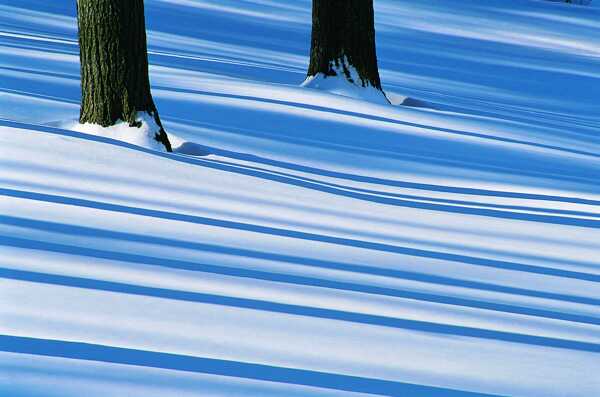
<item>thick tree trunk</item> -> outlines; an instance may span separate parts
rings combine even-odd
[[[381,84],[378,70],[375,39],[373,0],[313,0],[313,15],[310,62],[307,76],[314,76],[320,73],[326,76],[333,76],[337,75],[336,69],[341,70],[349,81],[364,86],[371,86],[381,90]],[[352,81],[349,65],[355,68],[361,81]]]
[[[136,121],[136,112],[147,112],[153,117],[160,129],[156,136],[156,140],[164,144],[166,150],[171,151],[171,145],[160,121],[158,113],[150,92],[144,10],[143,0],[77,0],[81,72],[81,87],[82,93],[80,123],[92,123],[107,126],[113,125],[120,119],[134,126],[139,125]]]

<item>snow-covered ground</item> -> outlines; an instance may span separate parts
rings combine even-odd
[[[533,0],[375,1],[379,62],[384,89],[393,105],[372,103],[304,87],[310,31],[310,0],[146,0],[153,95],[177,153],[168,154],[112,139],[61,128],[79,117],[79,70],[74,1],[0,0],[0,396],[356,396],[369,394],[413,397],[498,395],[591,397],[600,395],[600,28],[600,8]]]

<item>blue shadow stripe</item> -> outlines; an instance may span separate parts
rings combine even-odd
[[[600,325],[600,318],[588,316],[535,308],[456,297],[384,287],[372,286],[357,283],[345,282],[302,276],[262,271],[249,269],[208,264],[119,252],[87,248],[25,239],[0,236],[0,245],[8,246],[96,258],[194,271],[283,283],[364,293],[458,306],[548,318],[581,323]],[[591,305],[600,305],[599,301],[592,299],[588,299],[583,303]]]
[[[600,214],[582,211],[549,208],[487,203],[479,201],[471,201],[441,198],[402,194],[385,191],[379,191],[351,186],[347,186],[279,171],[266,169],[245,164],[243,165],[236,163],[221,160],[207,159],[202,159],[202,161],[209,161],[214,163],[254,170],[260,172],[267,172],[272,174],[316,184],[346,191],[352,191],[366,194],[372,197],[386,197],[398,199],[398,206],[405,202],[420,202],[415,200],[425,201],[442,205],[446,205],[482,207],[495,210],[543,212],[547,214],[555,214],[560,215],[596,218],[600,218]],[[225,150],[197,145],[207,153],[239,160],[270,165],[280,168],[296,169],[297,168],[311,168],[314,174],[329,174],[331,173],[309,167],[297,166],[276,160],[267,159],[253,155],[241,153],[237,153]]]
[[[122,205],[76,198],[10,189],[0,188],[0,195],[32,200],[104,210],[185,222],[272,235],[338,245],[406,255],[436,259],[487,267],[549,275],[596,282],[600,282],[600,275],[524,264],[434,251],[399,246],[347,238],[338,237],[245,223],[171,212]]]
[[[527,289],[484,282],[453,278],[434,274],[421,273],[401,270],[402,266],[400,261],[397,268],[389,268],[319,259],[310,257],[301,257],[287,254],[261,251],[229,246],[225,246],[193,241],[180,240],[150,235],[144,235],[90,227],[3,215],[0,215],[0,223],[25,228],[47,231],[64,235],[83,236],[136,242],[189,249],[220,254],[234,255],[242,258],[249,258],[288,263],[307,267],[331,269],[400,279],[404,279],[428,283],[518,295],[592,305],[600,305],[600,299],[535,290]],[[22,248],[59,250],[58,252],[72,253],[69,246],[63,246],[59,244],[53,244],[56,248],[47,248],[40,242],[29,240],[4,240],[0,236],[0,244],[16,244]],[[194,271],[193,266],[182,267]],[[198,271],[205,265],[197,264]],[[106,251],[101,251],[105,255],[111,255]]]
[[[351,392],[355,392],[398,397],[416,396],[439,397],[498,397],[498,395],[484,394],[401,382],[323,372],[234,361],[116,347],[94,344],[4,335],[0,335],[0,351],[94,361],[100,362],[131,365],[208,374],[321,388]]]
[[[275,99],[225,93],[160,86],[155,86],[155,88],[175,92],[235,99],[295,107],[301,109],[318,111],[376,121],[399,125],[464,136],[479,138],[484,140],[515,144],[573,154],[595,158],[600,158],[598,153],[533,142],[520,140],[512,138],[488,135],[480,133],[465,131],[442,127],[422,124],[375,115],[366,113],[362,113],[340,109],[324,107],[324,106]]]
[[[239,165],[230,165],[224,162],[181,156],[154,151],[137,147],[133,145],[105,138],[70,131],[34,126],[39,130],[56,134],[81,138],[117,145],[182,162],[200,165],[220,171],[233,173],[272,181],[345,197],[388,205],[443,212],[463,214],[544,223],[565,225],[589,228],[600,228],[600,220],[553,215],[527,213],[506,211],[498,209],[468,207],[436,203],[432,203],[389,197],[378,196],[340,188],[295,177],[289,177],[279,173],[260,171]],[[18,123],[5,123],[13,127],[24,128]],[[0,119],[0,125],[5,124]]]
[[[516,343],[591,352],[600,352],[600,344],[571,340],[492,330],[470,327],[444,324],[344,311],[288,304],[252,299],[167,289],[100,280],[10,269],[0,268],[0,278],[12,279],[32,282],[106,291],[126,294],[202,303],[279,313],[372,325],[446,335],[450,335],[495,340]]]

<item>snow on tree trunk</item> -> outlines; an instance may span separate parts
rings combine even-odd
[[[372,87],[377,90],[382,91],[377,62],[375,39],[373,0],[313,0],[312,31],[311,43],[310,62],[307,74],[309,78],[320,74],[325,78],[342,74],[348,82],[363,87]]]
[[[158,112],[151,95],[148,73],[147,49],[143,0],[77,0],[81,72],[81,101],[80,124],[96,124],[104,127],[113,126],[121,120],[133,127],[139,127],[146,117],[137,112],[147,112],[156,123],[155,140],[163,144],[167,151],[171,151],[171,145],[159,118]]]

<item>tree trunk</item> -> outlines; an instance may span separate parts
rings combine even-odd
[[[147,112],[153,117],[160,129],[156,134],[155,139],[163,144],[167,150],[171,152],[171,145],[160,121],[158,113],[150,92],[144,10],[143,0],[77,0],[81,72],[81,89],[82,93],[80,119],[80,123],[94,123],[106,127],[115,124],[119,119],[127,122],[132,126],[139,126],[136,117],[137,112]]]
[[[313,0],[311,50],[308,76],[314,76],[321,73],[325,76],[333,76],[337,75],[336,69],[341,70],[349,81],[364,87],[371,86],[381,90],[381,84],[378,70],[375,39],[373,0]],[[352,79],[349,66],[354,67],[361,81],[356,82]]]

